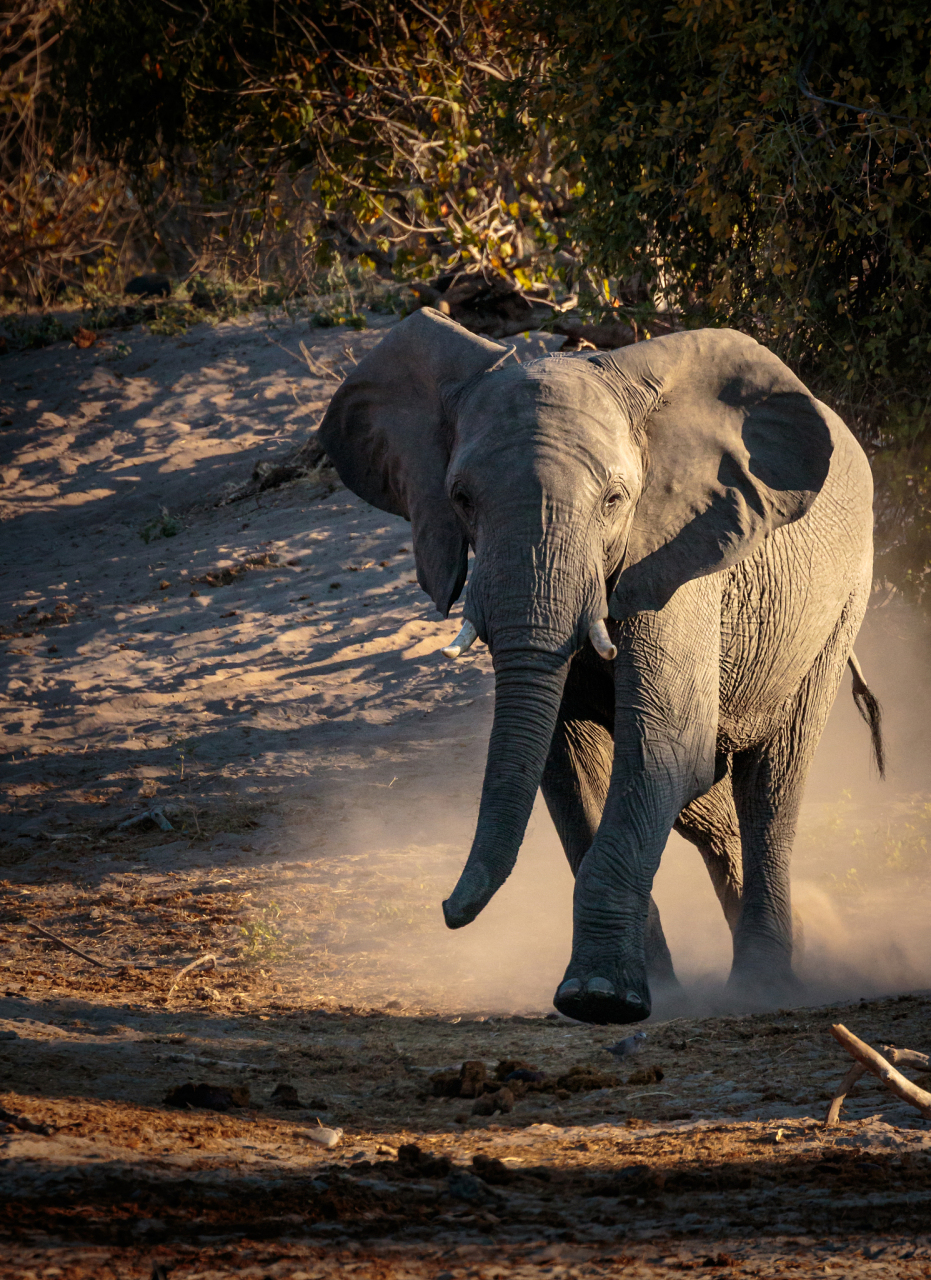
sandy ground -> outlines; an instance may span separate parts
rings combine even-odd
[[[867,1038],[926,1050],[929,1000],[927,623],[881,595],[857,649],[886,707],[893,771],[884,788],[870,775],[865,734],[845,694],[833,716],[810,785],[795,861],[809,1007],[739,1016],[721,1003],[727,934],[695,854],[671,840],[656,888],[686,995],[659,1008],[635,1066],[617,1070],[605,1049],[613,1034],[545,1016],[568,953],[572,884],[544,810],[538,809],[514,877],[470,930],[446,933],[438,911],[469,847],[493,696],[487,653],[451,665],[436,652],[454,633],[415,586],[408,525],[365,506],[325,475],[247,501],[218,505],[261,462],[285,455],[318,421],[342,370],[379,340],[380,331],[315,330],[254,316],[168,339],[135,330],[84,352],[65,345],[6,357],[0,365],[0,644],[3,654],[0,950],[0,1105],[52,1131],[8,1127],[3,1143],[0,1274],[148,1276],[156,1262],[173,1275],[409,1276],[765,1274],[926,1275],[931,1267],[927,1230],[931,1137],[920,1117],[874,1086],[860,1085],[840,1127],[827,1135],[819,1125],[846,1062],[826,1030],[839,1019]],[[555,1083],[496,1117],[472,1117],[470,1100],[433,1097],[430,1076],[467,1061],[526,1063]],[[166,1092],[188,1081],[249,1088],[227,1113],[167,1106]],[[305,1136],[319,1122],[346,1130],[340,1146],[327,1152]],[[173,830],[118,824],[159,805]],[[271,1100],[277,1084],[296,1088],[297,1110]],[[627,1083],[634,1070],[655,1067],[663,1078]],[[565,1088],[573,1067],[589,1077],[585,1089]],[[396,1155],[408,1143],[442,1160]],[[86,953],[63,952],[37,925]],[[188,962],[213,958],[172,985]]]

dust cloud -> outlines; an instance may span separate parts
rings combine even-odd
[[[571,952],[572,878],[542,799],[536,805],[516,869],[477,921],[456,933],[446,930],[439,905],[453,887],[468,853],[478,804],[492,702],[490,674],[464,735],[457,738],[453,760],[446,748],[409,760],[374,802],[355,804],[339,835],[340,857],[351,862],[350,892],[367,898],[371,910],[346,923],[341,949],[356,953],[356,996],[452,1012],[547,1012]],[[846,675],[809,778],[793,862],[793,898],[799,945],[796,968],[805,986],[799,1001],[809,1005],[931,987],[931,863],[931,786],[927,774],[931,730],[928,625],[923,615],[894,600],[887,608],[870,610],[856,648],[867,679],[883,705],[889,765],[886,782],[878,779],[870,758],[868,730],[856,713]],[[730,935],[697,850],[673,834],[653,888],[683,992],[682,996],[657,1002],[656,1017],[719,1013],[730,1006],[723,990],[730,963]]]

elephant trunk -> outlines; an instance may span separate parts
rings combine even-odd
[[[459,928],[473,921],[508,877],[514,866],[546,764],[568,670],[568,654],[527,648],[496,660],[495,710],[476,832],[468,861],[451,896],[442,904],[447,927]]]

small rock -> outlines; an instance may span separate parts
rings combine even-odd
[[[447,1178],[447,1186],[449,1194],[454,1198],[473,1204],[482,1204],[497,1200],[497,1196],[481,1178],[462,1169],[457,1168],[451,1170]]]

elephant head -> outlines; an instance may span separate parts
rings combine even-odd
[[[476,833],[467,864],[444,909],[449,927],[465,926],[480,912],[513,869],[548,755],[569,663],[589,637],[605,658],[613,655],[604,620],[663,608],[683,582],[730,567],[751,554],[772,531],[805,515],[826,477],[832,445],[822,409],[784,364],[752,339],[729,330],[686,331],[616,351],[581,357],[549,357],[520,366],[500,345],[471,334],[436,312],[424,308],[394,327],[338,388],[320,429],[321,442],[347,486],[377,507],[411,520],[419,581],[445,617],[464,586],[469,545],[476,553],[464,613],[491,652],[496,676],[495,712]]]

